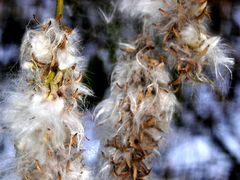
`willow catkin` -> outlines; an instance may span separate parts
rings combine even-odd
[[[111,93],[110,97],[101,103],[96,110],[96,118],[98,121],[99,126],[103,126],[103,132],[101,132],[102,140],[104,144],[103,155],[106,162],[101,169],[102,179],[106,179],[109,176],[128,179],[130,178],[137,179],[145,177],[151,172],[150,162],[151,163],[150,159],[159,148],[163,133],[167,131],[173,113],[176,105],[177,104],[175,96],[168,84],[170,82],[169,73],[168,73],[164,63],[152,58],[151,47],[148,47],[148,43],[146,39],[140,39],[142,51],[137,48],[131,52],[123,56],[121,60],[117,65],[114,70],[111,88]],[[106,133],[104,132],[109,130],[112,134]]]
[[[44,179],[48,180],[63,179],[70,180],[85,179],[89,179],[90,175],[90,171],[83,165],[81,141],[84,137],[84,129],[82,123],[82,114],[77,107],[77,101],[82,99],[85,95],[90,95],[91,91],[81,83],[81,79],[84,65],[84,59],[81,55],[78,48],[79,36],[75,29],[60,25],[60,22],[54,19],[49,19],[35,29],[28,29],[24,36],[21,47],[21,71],[18,78],[15,79],[11,89],[6,89],[5,99],[3,113],[3,124],[10,130],[16,149],[17,162],[16,166],[17,174],[24,179]]]
[[[206,67],[212,68],[217,78],[222,76],[224,70],[230,70],[234,62],[233,58],[229,57],[230,50],[222,41],[220,37],[211,35],[208,31],[207,23],[210,18],[207,5],[207,0],[192,0],[188,1],[184,0],[177,1],[173,0],[142,0],[138,1],[134,0],[126,1],[128,0],[120,0],[120,10],[125,14],[143,19],[145,23],[144,31],[148,33],[148,35],[154,38],[154,39],[161,38],[160,46],[162,46],[162,50],[164,50],[168,66],[171,62],[174,66],[170,67],[175,70],[180,74],[185,76],[183,80],[188,79],[195,81],[206,82],[208,78],[207,73],[203,71]]]
[[[233,59],[228,57],[228,51],[222,43],[219,37],[212,37],[207,30],[206,23],[209,16],[207,9],[207,2],[204,0],[182,0],[178,1],[172,0],[121,0],[119,10],[128,15],[142,19],[144,23],[143,33],[139,37],[134,44],[128,45],[122,49],[124,53],[114,69],[111,87],[111,93],[108,98],[98,105],[95,118],[99,126],[100,135],[102,143],[102,159],[100,167],[100,179],[146,179],[150,177],[152,166],[151,162],[155,154],[158,150],[164,134],[167,130],[173,114],[178,103],[174,94],[173,87],[178,87],[182,82],[186,81],[194,83],[210,83],[211,81],[205,68],[214,69],[216,77],[222,77],[221,66],[228,70],[233,64]],[[173,73],[178,77],[174,80],[170,80]]]

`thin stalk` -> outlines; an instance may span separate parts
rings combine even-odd
[[[64,0],[56,0],[56,17],[62,17],[63,13]]]

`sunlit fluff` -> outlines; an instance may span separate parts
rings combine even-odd
[[[81,83],[82,72],[84,63],[78,48],[79,37],[76,31],[61,25],[59,21],[50,19],[35,29],[27,30],[24,36],[21,48],[21,66],[22,70],[11,89],[6,89],[4,95],[6,96],[4,104],[3,115],[3,123],[11,132],[15,145],[17,153],[16,173],[24,179],[63,179],[68,180],[89,179],[91,172],[83,165],[81,142],[84,137],[84,129],[82,125],[82,115],[77,108],[77,99],[82,100],[83,96],[91,94],[90,90]]]

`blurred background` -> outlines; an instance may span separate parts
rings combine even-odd
[[[240,70],[240,65],[238,60],[240,57],[240,0],[209,0],[210,13],[212,20],[210,24],[211,33],[221,35],[224,40],[232,49],[232,55],[236,60],[232,73],[232,77],[231,81],[220,81],[217,88],[213,88],[207,85],[198,85],[192,86],[184,85],[179,94],[177,95],[182,107],[176,114],[172,123],[172,128],[167,137],[166,142],[162,145],[161,154],[159,158],[155,160],[153,172],[156,174],[156,179],[212,179],[216,180],[235,179],[240,179]],[[141,23],[135,20],[128,20],[122,17],[116,10],[117,5],[116,1],[106,0],[65,0],[63,23],[71,27],[76,27],[81,34],[82,52],[87,61],[86,68],[86,74],[84,81],[94,92],[96,96],[86,99],[87,107],[90,111],[94,109],[95,105],[108,96],[109,91],[110,77],[112,71],[118,54],[120,53],[118,48],[119,42],[131,42],[141,30]],[[33,26],[33,13],[42,23],[46,18],[55,17],[55,0],[0,0],[0,90],[9,82],[8,78],[17,73],[19,69],[19,51],[21,40],[26,29]],[[6,178],[3,170],[9,165],[14,157],[14,148],[8,135],[3,133],[0,136],[0,179],[13,179],[10,177]],[[98,140],[92,127],[93,122],[86,123],[87,135],[90,141],[85,144],[90,149],[87,155],[87,160],[90,166],[96,161],[96,153],[98,149]],[[91,115],[86,115],[86,119],[91,119]]]

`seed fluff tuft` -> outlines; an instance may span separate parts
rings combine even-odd
[[[2,111],[4,126],[8,128],[12,136],[16,149],[16,154],[17,162],[16,167],[17,175],[24,179],[63,179],[67,180],[90,179],[91,171],[83,164],[81,141],[85,137],[82,122],[83,117],[82,112],[79,112],[77,105],[78,100],[83,104],[83,97],[87,95],[91,95],[91,91],[85,86],[81,82],[84,65],[84,59],[81,55],[78,48],[79,42],[79,37],[77,31],[66,26],[62,26],[60,22],[54,19],[50,19],[45,22],[35,29],[28,29],[25,34],[22,42],[21,51],[21,71],[19,75],[5,91],[4,107]]]

